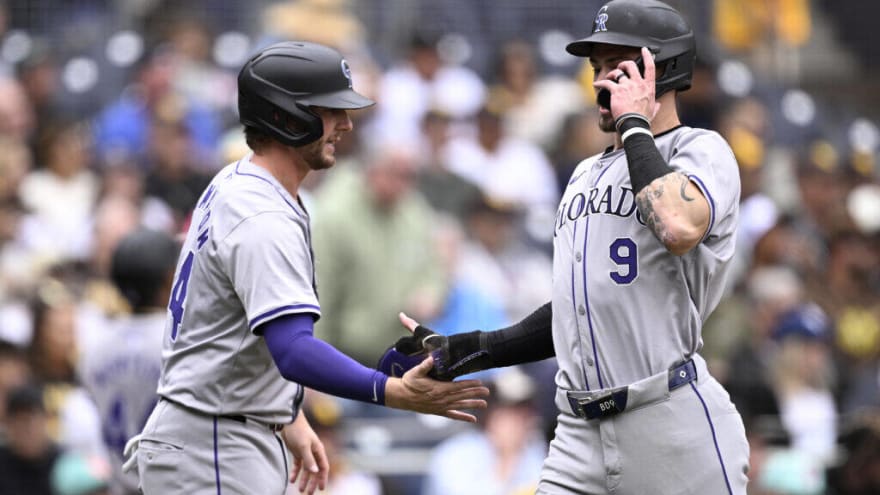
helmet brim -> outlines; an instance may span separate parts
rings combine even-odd
[[[310,95],[303,98],[297,98],[298,103],[306,105],[337,109],[356,109],[365,108],[374,105],[374,101],[360,94],[349,88],[337,91],[326,93]]]
[[[583,57],[589,57],[593,49],[596,44],[604,44],[639,48],[646,45],[652,52],[657,53],[661,47],[650,44],[645,44],[645,38],[626,34],[625,33],[597,32],[585,38],[569,43],[566,47],[566,51],[573,55]]]

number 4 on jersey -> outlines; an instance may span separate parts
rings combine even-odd
[[[188,281],[191,271],[194,258],[194,254],[191,250],[188,254],[182,265],[179,273],[173,287],[170,300],[168,307],[172,315],[171,341],[176,339],[184,311],[184,305],[186,297]]]

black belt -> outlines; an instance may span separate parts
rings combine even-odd
[[[280,432],[285,426],[285,424],[271,423],[262,422],[252,419],[250,419],[243,415],[212,415],[192,408],[175,401],[162,397],[162,400],[166,401],[174,405],[191,413],[202,416],[218,418],[231,420],[245,424],[251,423],[268,429],[274,432]]]
[[[284,429],[285,424],[271,423],[267,423],[259,422],[255,420],[251,420],[246,417],[242,415],[218,415],[217,418],[227,419],[235,421],[246,424],[251,423],[264,427],[266,427],[270,430],[274,432],[279,432]]]
[[[610,417],[625,411],[629,397],[629,386],[615,389],[598,397],[582,398],[574,397],[570,391],[567,396],[572,411],[576,416],[590,420]],[[667,385],[670,392],[697,379],[697,373],[694,361],[690,359],[673,367],[667,372]]]

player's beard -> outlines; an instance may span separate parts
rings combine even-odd
[[[599,114],[598,125],[601,131],[608,133],[615,133],[617,129],[616,128],[614,118],[610,112],[606,114]]]
[[[325,151],[327,144],[325,140],[321,139],[317,141],[303,146],[300,152],[311,170],[323,170],[331,168],[335,163],[335,148],[331,151]]]

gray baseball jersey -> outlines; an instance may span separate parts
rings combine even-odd
[[[685,174],[700,188],[709,202],[711,213],[708,231],[703,242],[684,256],[674,256],[658,241],[639,214],[631,187],[625,152],[620,149],[584,160],[573,173],[558,209],[554,242],[553,336],[560,369],[556,384],[565,389],[600,389],[628,384],[666,370],[672,365],[696,353],[701,348],[701,324],[719,302],[733,251],[740,190],[738,168],[730,148],[718,134],[706,130],[678,127],[656,138],[657,148],[672,168]]]
[[[156,312],[117,319],[94,331],[80,341],[78,365],[78,374],[95,403],[100,415],[103,438],[113,467],[112,494],[138,493],[138,474],[131,472],[124,474],[121,469],[123,461],[123,448],[127,440],[141,431],[156,402],[154,391],[160,374],[160,357],[162,345],[162,331],[165,321],[165,312]]]
[[[284,314],[309,313],[321,316],[316,291],[308,214],[300,203],[287,192],[268,171],[251,163],[247,157],[226,167],[218,173],[197,203],[178,264],[167,319],[163,352],[163,367],[158,389],[160,395],[186,407],[212,415],[244,415],[269,423],[291,422],[293,401],[299,386],[282,378],[263,339],[253,332],[260,324]]]
[[[720,300],[734,250],[740,188],[738,168],[730,148],[717,133],[681,126],[654,137],[661,155],[673,169],[687,175],[709,201],[710,224],[701,243],[683,256],[671,255],[645,224],[637,209],[624,150],[616,150],[584,160],[573,173],[558,209],[554,242],[553,339],[558,363],[556,403],[560,410],[556,433],[542,470],[539,494],[605,493],[632,494],[714,493],[745,494],[749,453],[742,421],[725,390],[709,373],[700,355],[702,324]],[[622,414],[588,419],[575,414],[566,391],[575,391],[601,411],[626,405]],[[678,375],[692,378],[684,387],[672,384]],[[672,366],[691,358],[690,371]],[[610,395],[626,386],[626,396]]]

